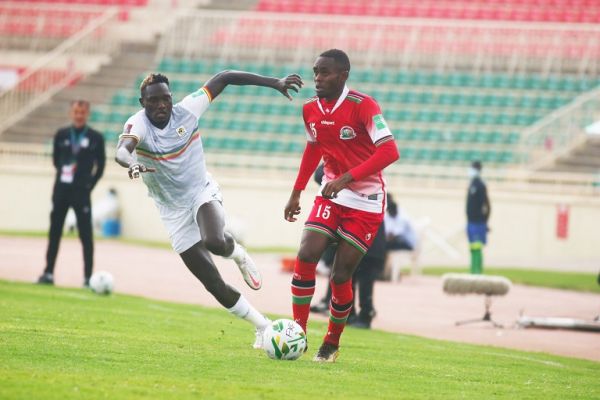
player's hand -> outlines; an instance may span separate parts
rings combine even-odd
[[[299,215],[301,211],[300,202],[300,191],[294,190],[291,195],[285,208],[284,213],[284,219],[290,222],[294,222],[298,219],[294,217]]]
[[[154,168],[150,168],[145,166],[145,165],[137,163],[132,163],[134,164],[131,164],[128,170],[128,174],[131,180],[132,179],[139,178],[141,172],[142,173],[150,172],[154,172],[157,170]]]
[[[346,173],[334,180],[330,182],[326,183],[321,193],[323,197],[329,199],[336,198],[339,192],[343,189],[347,187],[348,183],[352,181],[353,179],[350,173],[346,172]]]
[[[299,89],[303,86],[303,82],[301,77],[296,74],[292,74],[278,80],[274,88],[279,91],[291,101],[292,97],[288,92],[288,90],[292,90],[298,93]]]

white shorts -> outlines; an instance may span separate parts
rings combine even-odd
[[[171,239],[172,248],[179,254],[183,253],[201,240],[199,227],[196,218],[199,208],[204,204],[214,201],[222,202],[222,196],[219,187],[215,181],[209,178],[207,185],[198,195],[195,200],[191,203],[189,208],[172,208],[161,204],[157,204],[158,211]]]

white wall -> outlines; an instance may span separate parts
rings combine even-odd
[[[485,254],[487,264],[502,266],[532,266],[597,271],[600,266],[600,198],[498,192],[491,184],[489,190],[492,202],[489,241]],[[295,177],[293,173],[270,176],[249,173],[244,177],[226,177],[224,171],[215,171],[214,175],[221,186],[226,211],[245,224],[246,242],[251,247],[280,247],[297,248],[299,241],[303,222],[309,212],[317,185],[309,182],[309,190],[303,195],[301,219],[294,224],[283,220],[283,211]],[[0,200],[0,230],[27,230],[44,231],[48,229],[53,174],[52,169],[13,167],[2,164],[0,168],[0,186],[2,193]],[[461,258],[453,261],[442,253],[425,260],[433,263],[462,265],[467,261],[468,249],[464,234],[466,182],[463,187],[450,190],[392,186],[390,190],[400,205],[416,220],[428,217],[432,220],[431,226],[443,235],[460,250]],[[141,181],[129,181],[124,170],[109,161],[106,175],[93,193],[93,199],[98,199],[111,187],[116,187],[121,201],[123,233],[125,237],[168,242],[168,237],[151,199],[147,197],[145,187]],[[569,204],[571,208],[568,240],[556,239],[556,206],[561,203]]]

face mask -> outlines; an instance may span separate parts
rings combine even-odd
[[[479,171],[477,169],[470,167],[468,170],[468,175],[470,179],[477,177],[479,175]]]

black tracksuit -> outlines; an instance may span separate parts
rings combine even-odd
[[[384,267],[387,249],[384,223],[382,222],[376,236],[367,252],[362,259],[355,272],[353,278],[353,288],[355,294],[358,287],[359,299],[359,305],[360,309],[359,316],[362,320],[370,322],[375,312],[373,304],[373,293],[374,285],[378,275],[383,271]],[[355,313],[355,307],[353,307],[352,313]]]
[[[103,174],[106,159],[103,135],[87,126],[78,130],[70,126],[58,130],[54,138],[53,151],[53,163],[56,170],[56,175],[52,198],[53,207],[50,216],[49,242],[47,251],[45,272],[53,273],[65,219],[69,207],[73,208],[77,218],[77,225],[80,239],[83,245],[84,267],[84,275],[87,280],[91,276],[93,267],[93,241],[90,193]]]

